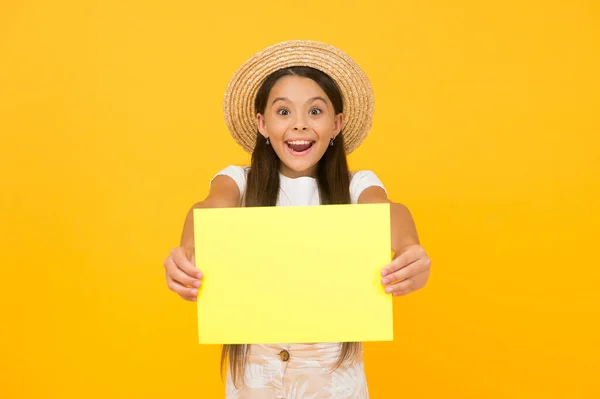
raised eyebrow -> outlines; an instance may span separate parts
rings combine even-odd
[[[312,102],[316,100],[320,100],[327,104],[327,102],[324,97],[318,96],[316,96],[311,98],[306,102],[308,103]]]
[[[284,97],[276,97],[272,102],[272,106],[275,102],[280,101],[289,101],[289,99]]]
[[[308,99],[306,103],[310,103],[317,100],[320,100],[327,104],[327,103],[326,99],[320,96],[316,96],[309,99]],[[288,98],[284,97],[277,97],[272,101],[272,105],[278,101],[285,101],[289,102],[290,101]]]

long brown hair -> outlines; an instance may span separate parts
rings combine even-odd
[[[265,138],[257,131],[256,141],[251,160],[251,165],[247,178],[247,183],[243,201],[244,206],[252,207],[259,206],[276,206],[279,194],[280,180],[279,176],[280,166],[280,160],[271,146],[267,145]],[[316,175],[321,204],[350,204],[350,190],[349,192],[350,177],[344,145],[343,135],[341,131],[317,164]],[[314,68],[302,66],[283,68],[275,72],[266,79],[258,90],[255,102],[256,113],[264,114],[271,89],[280,78],[291,75],[309,78],[316,82],[326,94],[332,103],[336,115],[343,112],[343,103],[341,93],[335,81],[326,74]],[[233,382],[237,387],[242,384],[245,366],[250,345],[224,345],[221,356],[221,371],[223,371],[226,362],[229,361],[229,368]],[[352,362],[361,351],[360,343],[348,342],[342,344],[341,353],[334,369],[346,362]]]

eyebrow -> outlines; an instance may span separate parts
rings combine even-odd
[[[306,101],[309,103],[316,100],[320,100],[326,103],[328,102],[322,97],[320,96],[317,96],[313,97]],[[288,98],[284,97],[277,97],[273,100],[272,104],[273,104],[278,101],[290,101]]]

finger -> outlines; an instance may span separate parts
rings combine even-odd
[[[401,281],[409,278],[418,274],[422,272],[426,269],[426,263],[420,260],[417,260],[409,265],[402,268],[397,271],[387,275],[382,278],[381,283],[385,285]]]
[[[185,253],[184,248],[178,247],[171,251],[171,256],[178,268],[188,275],[199,279],[203,277],[201,271],[190,261]]]
[[[184,273],[176,264],[171,255],[164,262],[164,264],[167,276],[171,278],[182,285],[190,287],[200,287],[200,280]]]
[[[171,279],[180,284],[187,287],[193,287],[197,288],[200,287],[201,283],[200,279],[195,278],[190,276],[186,274],[180,269],[175,264],[171,259],[171,263],[167,269],[167,274]]]
[[[402,281],[389,285],[386,289],[386,293],[391,293],[395,296],[408,294],[424,287],[428,279],[430,274],[429,270],[426,270]]]
[[[386,287],[385,292],[394,295],[394,296],[405,295],[413,291],[414,290],[415,282],[412,278],[396,283]]]
[[[167,282],[168,288],[179,295],[184,299],[194,301],[197,299],[198,291],[196,288],[189,288],[182,285],[173,280],[167,275]]]
[[[382,276],[386,276],[391,273],[393,273],[405,267],[418,260],[420,255],[417,251],[409,250],[400,255],[393,260],[390,264],[383,268],[381,272]]]

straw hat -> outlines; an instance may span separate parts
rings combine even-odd
[[[250,58],[236,71],[229,83],[225,93],[224,104],[224,115],[227,126],[232,136],[245,151],[252,153],[255,145],[257,130],[254,103],[258,88],[270,74],[280,69],[293,66],[308,66],[319,70],[330,76],[336,83],[341,91],[344,109],[344,124],[342,130],[347,155],[355,150],[366,137],[371,127],[374,108],[374,94],[367,76],[357,63],[342,51],[328,44],[312,41],[297,40],[283,42],[267,47]]]

